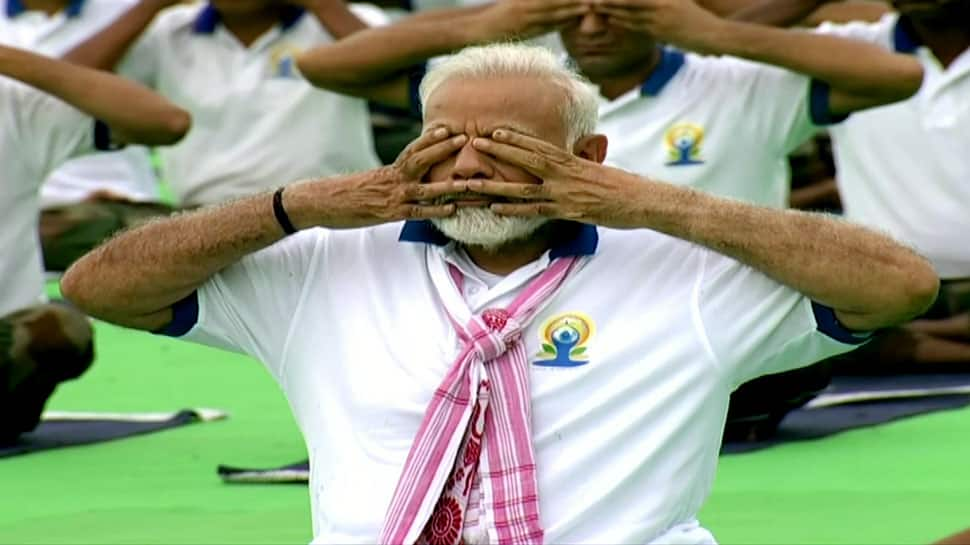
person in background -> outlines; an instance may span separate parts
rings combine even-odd
[[[40,235],[46,270],[63,271],[75,259],[117,230],[138,224],[149,218],[169,213],[171,208],[159,202],[158,186],[146,147],[128,146],[123,150],[89,155],[71,160],[50,174],[41,189]],[[136,0],[0,0],[0,43],[50,56],[58,57],[110,23],[134,4]]]
[[[180,140],[190,127],[189,114],[141,86],[118,77],[0,45],[0,111],[5,112],[0,123],[0,179],[0,216],[4,219],[0,235],[0,327],[0,415],[0,442],[8,442],[37,425],[44,405],[58,383],[79,376],[93,361],[92,331],[85,316],[66,305],[45,303],[42,260],[37,231],[40,183],[52,171],[72,157],[114,148],[128,142],[149,145],[168,145]]]
[[[180,6],[175,0],[141,0],[113,23],[69,52],[64,58],[86,66],[115,71],[150,86],[192,113],[193,130],[181,144],[160,151],[162,174],[172,188],[180,206],[187,207],[216,203],[264,190],[281,178],[294,179],[373,168],[378,162],[374,149],[367,105],[363,100],[316,90],[302,79],[293,59],[299,52],[349,35],[384,17],[377,7],[362,5],[349,9],[342,1],[216,0]]]
[[[567,50],[583,74],[598,86],[600,97],[600,129],[615,141],[606,159],[609,164],[718,194],[776,207],[786,206],[790,181],[787,154],[825,125],[839,120],[854,111],[908,97],[920,87],[921,67],[912,59],[850,40],[768,28],[719,18],[688,0],[611,0],[592,4],[575,0],[504,0],[484,8],[473,8],[463,16],[433,19],[417,18],[369,30],[298,56],[300,71],[315,85],[397,107],[415,107],[414,66],[469,44],[532,36],[558,30]],[[696,55],[660,46],[661,42],[692,49],[711,56]]]
[[[752,376],[791,369],[851,348],[870,331],[906,320],[933,302],[938,282],[928,262],[883,234],[824,215],[754,206],[604,166],[608,141],[597,129],[597,91],[545,48],[503,44],[465,49],[429,70],[420,87],[425,131],[393,166],[331,179],[317,179],[143,226],[115,238],[75,263],[61,280],[65,296],[93,315],[123,325],[248,353],[264,363],[288,397],[310,452],[314,543],[716,543],[696,519],[713,483],[729,392]]]
[[[855,115],[830,131],[841,199],[847,219],[885,230],[914,247],[930,259],[942,279],[941,295],[927,314],[903,327],[886,332],[841,365],[846,369],[880,372],[934,370],[966,370],[970,364],[970,247],[965,240],[970,227],[970,111],[970,0],[893,0],[895,11],[882,17],[879,21],[821,25],[816,32],[872,43],[884,49],[911,56],[924,67],[924,82],[919,92],[910,99]],[[760,5],[763,23],[787,24],[788,2],[773,0]],[[807,10],[825,4],[819,0],[801,0]]]

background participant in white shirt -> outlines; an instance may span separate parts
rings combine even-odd
[[[306,53],[298,59],[302,73],[315,85],[399,107],[415,105],[414,80],[408,72],[415,64],[470,44],[535,35],[558,29],[567,50],[583,74],[598,86],[600,95],[600,129],[615,141],[607,155],[608,164],[722,195],[776,207],[786,206],[789,183],[788,152],[812,136],[818,127],[840,119],[852,111],[909,97],[919,87],[921,68],[912,59],[853,41],[733,22],[716,17],[690,1],[635,0],[589,3],[572,0],[508,0],[452,18],[415,18],[364,32]],[[660,47],[663,42],[716,56],[705,57]]]
[[[94,154],[70,160],[50,174],[41,189],[41,212],[40,227],[42,248],[47,269],[62,271],[75,259],[117,230],[132,226],[149,218],[170,212],[170,208],[159,203],[157,181],[151,166],[147,148],[139,146],[129,146],[122,150]],[[58,57],[109,24],[134,4],[136,0],[0,0],[0,43],[51,56]]]
[[[794,368],[851,348],[861,339],[853,333],[892,325],[924,310],[934,298],[938,282],[928,262],[882,234],[826,216],[752,206],[603,166],[608,140],[596,133],[596,92],[545,49],[516,44],[467,49],[430,70],[421,87],[426,133],[391,167],[329,179],[319,179],[156,223],[123,234],[77,262],[62,279],[63,293],[86,310],[109,321],[249,353],[264,363],[287,394],[309,450],[315,543],[375,542],[424,411],[463,346],[448,316],[481,316],[525,361],[540,505],[540,518],[548,543],[714,543],[695,518],[711,487],[730,390],[750,377]],[[534,317],[518,325],[495,317],[533,281],[562,266],[562,259],[577,259],[577,266]],[[480,493],[450,541],[495,542],[492,476],[480,475]],[[475,359],[475,369],[494,378],[494,369]],[[418,490],[434,501],[440,485]]]
[[[143,0],[114,23],[67,55],[68,59],[88,66],[113,70],[143,82],[193,113],[193,131],[180,145],[161,151],[161,172],[183,207],[209,204],[265,190],[280,179],[294,179],[366,169],[377,166],[366,101],[314,89],[302,79],[292,58],[302,50],[343,37],[366,26],[356,13],[373,23],[384,16],[377,8],[364,6],[351,11],[341,2],[306,0],[297,3],[266,0],[239,2],[225,0],[174,6],[175,0]]]
[[[915,363],[924,371],[936,367],[965,369],[970,360],[970,246],[965,242],[970,224],[970,112],[970,0],[944,0],[937,2],[893,1],[896,11],[873,23],[823,24],[817,32],[855,39],[913,57],[924,67],[924,82],[918,93],[908,100],[863,112],[830,130],[837,171],[838,186],[847,218],[887,231],[916,248],[932,262],[943,281],[940,298],[926,316],[903,329],[892,331],[859,354],[860,362],[873,356],[905,367]],[[785,9],[779,2],[767,2],[761,11],[767,14]]]
[[[37,231],[40,183],[49,173],[71,157],[112,148],[113,144],[129,142],[157,145],[174,143],[189,129],[189,115],[141,86],[117,77],[0,45],[0,189],[0,256],[0,394],[0,443],[36,426],[43,405],[58,382],[78,375],[91,363],[91,330],[84,317],[64,306],[44,305],[43,270]]]

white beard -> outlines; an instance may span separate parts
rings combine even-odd
[[[469,246],[483,247],[488,250],[498,248],[507,243],[527,238],[548,221],[548,218],[538,217],[523,217],[501,216],[486,208],[459,208],[454,215],[446,218],[434,218],[430,221],[448,238]]]

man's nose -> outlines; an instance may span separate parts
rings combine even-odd
[[[456,157],[452,172],[451,178],[455,180],[465,180],[479,178],[492,178],[494,173],[491,159],[479,151],[471,145],[471,138],[468,143],[460,149]]]
[[[607,20],[605,15],[596,12],[591,9],[588,9],[585,14],[581,16],[579,27],[580,34],[598,34],[604,32],[607,27]]]

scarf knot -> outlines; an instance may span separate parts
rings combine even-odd
[[[522,324],[510,315],[505,309],[497,308],[491,308],[484,311],[478,316],[473,317],[467,329],[472,350],[483,362],[488,363],[502,356],[516,342],[521,338]]]

